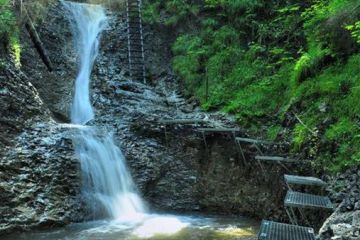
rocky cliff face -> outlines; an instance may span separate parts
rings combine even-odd
[[[78,212],[81,201],[77,199],[79,195],[79,179],[78,162],[73,157],[71,144],[64,134],[65,130],[55,124],[49,111],[39,96],[38,92],[31,83],[26,75],[9,63],[0,69],[0,94],[1,116],[0,127],[1,131],[0,146],[0,200],[2,204],[0,208],[0,233],[8,232],[17,229],[25,229],[35,227],[60,225],[81,218]]]
[[[360,239],[360,168],[358,167],[332,177],[329,177],[328,182],[330,183],[329,190],[331,193],[331,199],[337,206],[335,211],[326,221],[320,231],[320,238],[328,240],[328,239],[351,240]]]
[[[8,59],[3,59],[0,69],[0,155],[0,199],[2,203],[0,210],[0,234],[20,229],[27,229],[37,227],[59,226],[74,221],[79,221],[84,217],[80,196],[80,179],[79,164],[73,155],[72,143],[70,139],[72,130],[65,126],[61,126],[54,121],[54,116],[65,116],[65,114],[56,114],[65,110],[61,106],[69,106],[61,102],[71,98],[71,92],[63,89],[71,89],[72,81],[66,81],[59,75],[55,73],[48,73],[46,69],[42,64],[32,47],[25,32],[22,32],[23,54],[21,71]],[[61,55],[57,51],[61,48],[66,50],[66,44],[57,47],[54,29],[48,29],[48,33],[52,36],[47,39],[46,44],[53,59]],[[67,117],[61,117],[62,121]],[[68,94],[58,95],[65,92]]]

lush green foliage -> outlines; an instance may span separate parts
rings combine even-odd
[[[5,42],[9,45],[10,49],[13,54],[13,57],[17,65],[20,65],[20,54],[21,50],[18,35],[18,30],[16,24],[16,20],[13,12],[11,8],[11,1],[9,0],[0,0],[0,41]]]
[[[10,1],[8,0],[0,0],[0,34],[1,34],[13,31],[14,22],[15,20],[12,12],[10,8]]]
[[[356,40],[359,45],[360,43],[360,21],[357,21],[357,22],[351,25],[346,26],[345,29],[349,30],[349,32],[350,30],[352,35]]]
[[[143,17],[145,21],[152,24],[156,24],[161,23],[167,25],[172,25],[172,26],[176,25],[181,21],[186,20],[190,16],[196,16],[199,12],[198,5],[194,5],[185,0],[162,0],[158,1],[153,1],[147,2],[147,5],[143,12]],[[162,8],[165,14],[162,18],[160,17]]]
[[[239,122],[244,126],[257,130],[261,126],[269,126],[267,133],[268,139],[275,140],[283,125],[292,129],[292,151],[296,153],[305,149],[308,156],[317,159],[316,163],[334,171],[360,162],[359,112],[360,108],[360,54],[360,2],[356,0],[308,0],[304,1],[258,0],[207,0],[203,2],[187,0],[175,1],[148,0],[146,10],[153,18],[147,21],[153,24],[164,24],[169,27],[174,26],[183,29],[173,46],[174,57],[173,67],[183,81],[186,95],[193,95],[199,98],[205,110],[218,109],[235,114]],[[189,30],[186,26],[178,23],[185,19],[197,31]]]

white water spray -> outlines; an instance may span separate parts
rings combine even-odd
[[[145,211],[144,205],[136,190],[135,185],[127,168],[124,157],[119,148],[115,145],[112,134],[103,134],[99,129],[88,127],[80,127],[78,135],[74,138],[74,142],[76,154],[81,162],[83,181],[83,192],[93,209],[96,216],[106,215],[118,220],[128,221],[133,220],[137,220]],[[89,84],[92,67],[98,52],[99,42],[99,37],[105,26],[107,21],[104,9],[101,6],[81,3],[75,3],[63,1],[64,6],[68,9],[71,15],[76,44],[81,62],[80,67],[79,74],[76,80],[75,89],[75,93],[71,116],[72,123],[77,124],[84,124],[95,117],[90,102],[89,93]]]
[[[71,12],[73,21],[71,21],[77,49],[80,60],[80,66],[78,75],[75,84],[75,93],[71,113],[71,119],[73,123],[80,124],[84,124],[93,119],[94,117],[94,112],[91,105],[90,100],[89,87],[92,68],[98,52],[100,36],[106,25],[107,19],[103,8],[98,5],[75,3],[63,1],[64,6]]]

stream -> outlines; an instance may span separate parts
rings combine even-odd
[[[31,232],[11,235],[3,240],[11,240],[15,239],[24,240],[59,240],[61,239],[70,240],[74,239],[79,240],[141,240],[145,239],[152,240],[242,240],[255,240],[259,225],[258,221],[242,217],[207,216],[203,215],[165,215],[150,214],[144,215],[142,219],[124,222],[120,221],[98,221],[73,224],[61,229],[46,231]]]

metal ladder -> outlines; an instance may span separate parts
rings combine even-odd
[[[127,18],[128,45],[128,54],[130,77],[134,80],[142,81],[146,84],[145,67],[144,42],[143,34],[142,17],[141,11],[142,5],[142,0],[126,0]]]

